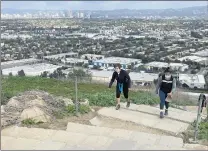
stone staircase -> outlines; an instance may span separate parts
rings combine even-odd
[[[128,150],[151,149],[158,149],[179,150],[183,150],[183,139],[170,136],[163,136],[132,131],[102,127],[92,126],[73,123],[68,123],[67,129],[66,131],[60,130],[54,130],[35,128],[18,127],[16,126],[12,127],[2,130],[1,142],[1,146],[2,150],[80,150],[84,149],[93,150]]]
[[[193,122],[196,118],[196,113],[189,112],[177,109],[170,108],[169,112],[169,116],[165,117],[164,119],[160,119],[159,116],[159,109],[160,108],[143,105],[139,105],[131,104],[130,108],[126,109],[125,105],[123,102],[121,105],[121,109],[116,111],[114,107],[108,108],[103,108],[97,112],[99,116],[91,120],[92,125],[102,126],[104,123],[101,117],[107,117],[113,119],[111,120],[117,119],[122,121],[131,122],[137,125],[143,126],[152,129],[160,131],[170,135],[177,136],[188,128],[189,124]]]
[[[159,109],[154,107],[142,105],[138,105],[132,104],[130,108],[128,109],[125,108],[125,104],[121,104],[121,109],[117,111],[114,107],[108,108],[103,108],[98,111],[98,116],[91,120],[91,123],[95,126],[86,125],[75,123],[68,123],[66,130],[56,130],[36,128],[30,128],[14,126],[1,130],[1,149],[4,150],[85,150],[141,150],[186,150],[187,146],[183,144],[183,140],[179,137],[175,137],[188,128],[189,123],[193,122],[196,117],[195,113],[188,112],[176,109],[170,109],[170,115],[163,119],[159,119],[158,115]],[[147,133],[130,129],[122,129],[118,127],[120,126],[111,127],[112,122],[116,120],[120,120],[121,123],[130,122],[134,123],[137,128],[140,124],[148,129],[153,129],[164,132],[170,136],[164,135]],[[104,125],[106,124],[102,117],[105,117],[110,119],[108,126]]]

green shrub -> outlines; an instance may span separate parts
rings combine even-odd
[[[199,133],[198,138],[200,139],[204,139],[208,141],[208,122],[206,121],[204,121],[200,123],[199,128]]]
[[[21,122],[22,124],[27,126],[32,125],[40,124],[44,122],[38,121],[40,122],[37,122],[33,119],[29,118],[27,119],[26,119]]]
[[[66,108],[67,113],[74,115],[76,114],[76,109],[75,105],[68,105]]]
[[[85,105],[80,105],[79,110],[80,113],[83,114],[89,113],[91,111],[89,106]]]

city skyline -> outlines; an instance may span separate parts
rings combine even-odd
[[[62,10],[66,9],[75,10],[106,10],[125,9],[139,9],[137,10],[146,9],[170,9],[168,8],[177,9],[188,7],[201,6],[206,6],[208,2],[204,1],[58,1],[8,1],[3,1],[2,4],[1,9],[7,9],[5,8],[12,9],[16,9],[16,8],[24,10],[26,9],[41,10]],[[93,6],[97,5],[96,6],[96,7]]]

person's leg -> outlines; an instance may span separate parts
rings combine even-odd
[[[120,93],[121,93],[118,87],[116,89],[116,109],[117,111],[120,107]]]
[[[164,109],[165,101],[166,97],[164,92],[160,90],[159,92],[160,102],[160,118],[163,118],[164,117],[163,110]]]
[[[127,102],[126,107],[128,108],[130,105],[130,101],[128,96],[129,90],[127,86],[123,88],[123,90],[124,96]]]
[[[165,101],[165,115],[169,115],[168,114],[169,102]]]

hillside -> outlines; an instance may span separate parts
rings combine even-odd
[[[17,77],[13,76],[13,77],[4,78],[2,83],[2,90],[3,88],[2,97],[2,104],[6,104],[9,98],[10,98],[22,92],[30,90],[42,90],[54,95],[59,96],[61,96],[73,99],[75,98],[75,85],[73,82],[69,81],[62,81],[54,79],[43,78],[37,77]],[[113,89],[108,89],[107,85],[100,84],[84,83],[79,83],[78,86],[78,99],[88,99],[90,104],[90,105],[99,106],[114,106],[115,104],[115,87],[111,88]],[[150,92],[132,92],[131,90],[130,94],[132,102],[136,104],[145,104],[152,105],[156,104],[160,101],[159,100],[157,96]]]

